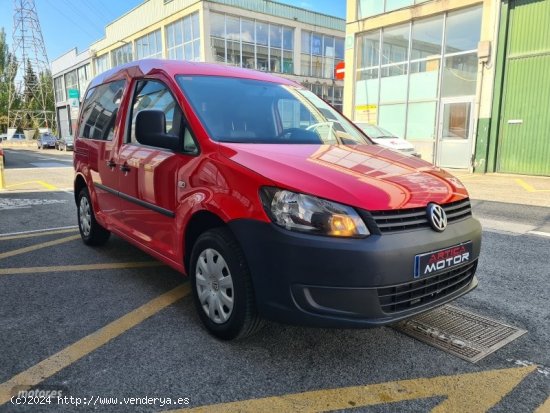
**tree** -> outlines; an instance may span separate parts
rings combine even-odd
[[[44,96],[45,104],[45,111],[55,112],[55,101],[53,89],[53,78],[50,70],[46,70],[45,72],[40,73],[39,78],[39,87],[41,96]]]
[[[0,131],[3,132],[7,130],[7,126],[8,120],[7,120],[9,100],[9,88],[7,72],[9,65],[9,59],[10,59],[8,47],[6,40],[6,34],[4,28],[0,28],[0,33]]]
[[[10,51],[6,39],[6,34],[4,28],[0,28],[0,131],[5,132],[8,126],[8,112],[10,96],[10,89],[14,92],[12,109],[18,110],[21,106],[21,99],[15,92],[15,76],[17,72],[18,63],[16,58]]]
[[[23,78],[24,89],[23,94],[23,101],[26,109],[33,110],[42,109],[37,95],[38,94],[39,84],[38,78],[35,72],[29,59],[27,59],[24,77]]]

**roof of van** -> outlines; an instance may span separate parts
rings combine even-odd
[[[224,65],[220,64],[159,59],[143,59],[122,65],[104,72],[94,78],[90,84],[90,88],[103,83],[123,78],[137,78],[152,74],[156,72],[162,72],[169,77],[173,77],[177,75],[195,75],[218,76],[244,78],[290,85],[298,85],[296,82],[265,72]]]

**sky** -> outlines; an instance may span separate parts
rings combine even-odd
[[[136,6],[144,2],[144,0],[35,0],[38,15],[49,60],[52,61],[76,46],[79,52],[88,48],[90,44],[104,37],[105,26]],[[343,18],[345,18],[345,6],[346,0],[277,0],[280,2]],[[0,26],[6,31],[8,43],[11,44],[13,25],[13,0],[0,0]]]

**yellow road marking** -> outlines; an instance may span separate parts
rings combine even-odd
[[[145,262],[137,262],[115,263],[93,264],[76,265],[56,266],[33,267],[11,268],[6,268],[0,269],[0,275],[35,274],[42,273],[57,272],[80,271],[100,270],[119,269],[124,269],[147,268],[164,266],[163,263],[155,261],[149,261]]]
[[[9,236],[4,237],[0,236],[0,241],[18,239],[28,238],[35,237],[50,235],[58,234],[75,232],[78,231],[78,228],[73,228],[69,229],[63,229],[48,231],[17,235]]]
[[[550,413],[550,396],[544,403],[535,410],[535,413]]]
[[[280,396],[218,404],[188,409],[169,410],[170,413],[196,413],[200,412],[219,413],[248,413],[280,411],[285,412],[313,413],[355,408],[425,398],[446,396],[445,400],[435,407],[431,412],[462,412],[477,413],[485,412],[494,406],[529,374],[537,368],[535,365],[526,367],[487,371],[431,378],[423,378],[344,388],[313,391]]]
[[[55,190],[59,189],[57,187],[40,180],[36,181],[32,181],[20,182],[15,184],[7,185],[6,188],[11,188],[19,186],[27,185],[32,184],[38,184],[44,187],[49,190]]]
[[[71,235],[73,236],[66,237],[51,241],[45,242],[35,245],[14,250],[3,253],[0,253],[0,260],[17,255],[18,255],[44,248],[57,245],[68,242],[74,240],[79,239],[81,235]]]
[[[46,359],[13,377],[0,385],[0,405],[4,404],[10,400],[12,390],[14,386],[23,386],[27,389],[43,381],[122,334],[172,304],[189,294],[190,290],[189,284],[185,283],[165,293],[89,335],[81,339]]]
[[[49,184],[43,181],[38,181],[36,182],[43,186],[47,189],[54,190],[59,189],[56,186]]]
[[[541,190],[537,189],[528,183],[521,179],[517,178],[516,177],[515,182],[529,192],[550,192],[550,190]]]

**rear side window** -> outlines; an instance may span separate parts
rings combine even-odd
[[[124,79],[109,83],[103,84],[89,90],[86,96],[81,113],[81,117],[79,133],[79,137],[88,139],[107,140],[112,140],[114,136],[116,119],[126,83]]]

